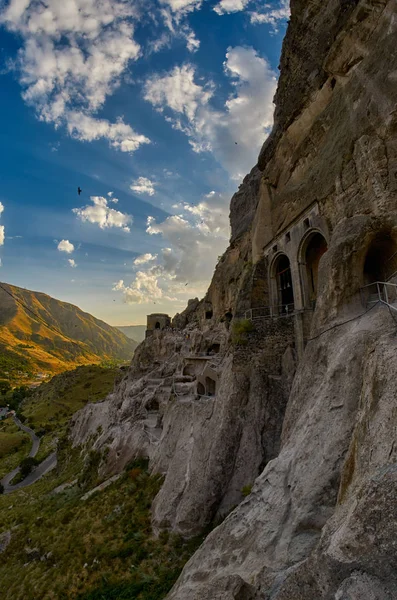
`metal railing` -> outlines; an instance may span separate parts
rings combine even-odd
[[[294,304],[282,304],[280,305],[259,307],[257,308],[252,308],[246,311],[245,312],[245,319],[251,320],[251,321],[259,319],[267,319],[292,316],[295,312],[295,308]]]
[[[397,285],[389,282],[385,282],[377,281],[362,287],[360,290],[361,300],[364,307],[367,307],[378,303],[379,302],[385,304],[397,312],[397,308],[393,304],[397,302]]]

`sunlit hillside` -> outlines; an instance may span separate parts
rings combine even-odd
[[[105,360],[130,360],[137,344],[118,330],[82,311],[76,306],[62,302],[42,293],[34,292],[2,283],[0,287],[0,378],[9,380],[37,377],[42,377],[81,365],[101,362]]]

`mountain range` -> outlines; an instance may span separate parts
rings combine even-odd
[[[130,326],[116,326],[120,331],[124,333],[127,337],[139,343],[145,339],[146,325],[132,325]]]
[[[120,331],[71,304],[57,300],[43,293],[28,290],[0,282],[0,377],[13,379],[16,373],[33,373],[39,371],[54,373],[63,371],[79,365],[97,363],[109,360],[130,360],[137,345],[135,341],[127,337]]]

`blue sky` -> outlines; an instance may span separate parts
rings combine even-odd
[[[0,142],[3,149],[0,170],[0,280],[46,293],[72,303],[114,325],[143,324],[149,312],[181,312],[189,298],[204,296],[219,255],[225,250],[229,236],[229,200],[246,173],[252,168],[264,139],[271,128],[280,50],[288,19],[288,0],[122,0],[0,0]]]

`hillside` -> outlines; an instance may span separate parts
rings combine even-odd
[[[43,293],[31,291],[0,282],[0,378],[16,379],[21,372],[31,375],[41,371],[52,373],[60,372],[78,365],[96,363],[106,360],[130,360],[137,344],[118,330],[84,312],[74,305],[57,300]]]
[[[129,338],[139,343],[145,339],[146,325],[133,325],[131,326],[116,326],[116,328]]]

